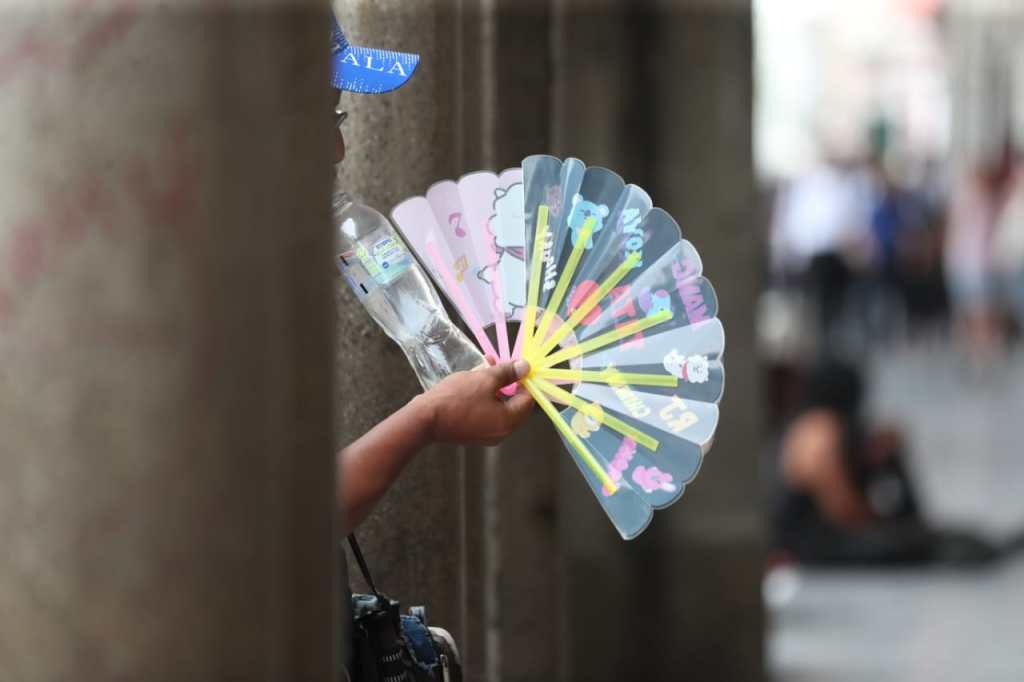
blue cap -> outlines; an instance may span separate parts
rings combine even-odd
[[[377,94],[391,91],[401,86],[411,77],[419,62],[419,55],[354,46],[349,43],[334,16],[331,38],[332,64],[332,86],[337,89],[359,93],[370,93]]]

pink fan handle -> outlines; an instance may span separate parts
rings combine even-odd
[[[436,268],[444,280],[448,291],[453,297],[458,308],[484,353],[496,359],[499,357],[490,340],[487,336],[478,318],[472,308],[467,302],[461,288],[455,280],[454,276],[445,264],[435,241],[430,241],[426,245]]]

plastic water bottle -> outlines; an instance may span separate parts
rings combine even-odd
[[[402,348],[423,387],[427,389],[453,372],[472,369],[484,362],[484,358],[472,343],[450,320],[427,276],[388,220],[373,208],[354,202],[344,192],[336,191],[333,203],[333,213],[339,241],[337,264],[357,298],[383,330]]]

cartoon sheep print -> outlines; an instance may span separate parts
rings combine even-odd
[[[498,301],[499,305],[503,305],[505,315],[511,319],[519,317],[519,313],[526,304],[525,242],[523,200],[523,183],[517,183],[506,189],[500,188],[496,189],[493,205],[493,212],[488,225],[493,242],[496,261],[479,270],[478,275],[482,280],[493,286],[495,273],[502,283],[502,297],[505,301]]]
[[[684,381],[694,384],[703,384],[709,380],[710,372],[709,359],[704,355],[692,355],[684,358],[676,349],[672,349],[665,357],[663,363],[666,371]]]

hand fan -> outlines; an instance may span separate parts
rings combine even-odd
[[[503,361],[524,356],[531,364],[532,372],[522,383],[554,425],[605,512],[625,540],[639,536],[658,510],[675,502],[695,477],[716,429],[724,383],[724,330],[717,316],[717,297],[703,274],[700,257],[673,219],[635,185],[628,185],[611,170],[547,156],[530,156],[517,168],[498,173],[479,172],[433,185],[424,196],[408,199],[393,209],[392,218],[438,286],[457,309],[485,353]],[[511,343],[509,323],[520,324],[515,343]]]

